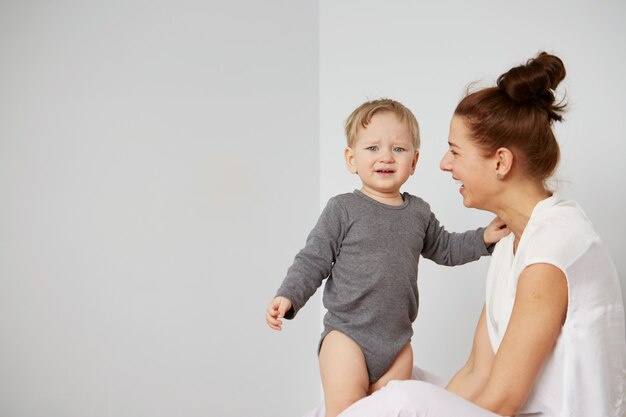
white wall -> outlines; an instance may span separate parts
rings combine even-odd
[[[25,1],[0,1],[0,416],[12,417],[269,416],[286,417],[300,414],[320,399],[316,355],[319,307],[315,300],[282,335],[265,326],[264,310],[318,214],[318,113],[317,2],[284,0],[223,2],[123,0],[103,1]]]
[[[320,92],[321,200],[322,204],[332,195],[358,187],[357,178],[347,173],[342,160],[343,139],[342,123],[353,108],[365,100],[384,96],[398,99],[413,110],[421,124],[422,141],[421,156],[415,176],[408,182],[405,189],[426,199],[449,230],[459,231],[485,224],[492,216],[465,208],[450,175],[439,171],[438,164],[445,150],[450,117],[468,82],[478,80],[493,84],[498,75],[542,50],[556,53],[564,60],[568,73],[564,86],[571,106],[566,121],[556,131],[563,149],[563,161],[558,174],[561,194],[578,199],[611,251],[626,291],[626,259],[622,253],[626,243],[626,221],[622,213],[626,205],[626,164],[622,163],[625,152],[626,79],[623,75],[626,67],[626,3],[619,1],[551,1],[503,2],[494,0],[425,2],[411,1],[342,1],[320,0]],[[445,269],[424,260],[420,266],[421,304],[413,341],[416,363],[448,378],[461,365],[468,355],[475,322],[481,310],[488,259],[466,266]]]
[[[626,279],[625,248],[624,123],[625,6],[619,2],[525,2],[522,8],[496,1],[455,2],[293,1],[286,0],[221,2],[122,0],[105,1],[0,1],[0,416],[113,416],[297,416],[319,399],[316,352],[319,329],[319,300],[313,300],[280,335],[265,328],[262,312],[329,196],[359,186],[342,165],[342,121],[360,101],[385,95],[399,99],[414,110],[421,122],[423,138],[422,159],[406,189],[427,199],[450,230],[461,230],[486,223],[488,215],[463,209],[450,177],[437,169],[444,148],[449,117],[467,82],[483,77],[489,80],[543,48],[561,54],[569,69],[567,83],[572,110],[558,132],[563,144],[562,191],[580,200],[610,248],[622,277]],[[445,376],[464,360],[482,298],[486,260],[464,267],[449,269],[421,264],[422,305],[415,336],[416,361]]]

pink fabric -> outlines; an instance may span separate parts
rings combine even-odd
[[[412,381],[392,381],[385,387],[368,397],[364,398],[351,406],[342,413],[339,417],[475,417],[501,417],[491,412],[483,409],[451,393],[444,388],[445,382],[444,380],[418,368],[414,368]],[[303,417],[324,417],[324,403],[308,413]]]

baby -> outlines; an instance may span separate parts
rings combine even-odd
[[[489,254],[488,247],[509,232],[498,218],[486,227],[463,233],[449,233],[441,226],[425,201],[399,189],[414,172],[418,160],[420,140],[418,123],[412,112],[400,103],[389,98],[365,102],[351,113],[345,124],[348,147],[343,151],[348,171],[358,175],[362,183],[361,189],[331,198],[307,239],[305,246],[297,255],[276,295],[267,308],[266,321],[271,328],[281,331],[281,318],[292,319],[326,278],[323,301],[327,311],[319,346],[320,371],[325,399],[326,417],[334,417],[350,405],[387,384],[390,380],[410,379],[413,363],[413,353],[410,342],[413,333],[412,324],[416,318],[419,304],[417,282],[418,264],[420,255],[442,265],[460,265]]]

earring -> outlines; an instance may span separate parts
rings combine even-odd
[[[503,175],[501,173],[497,173],[496,176],[496,177],[498,180],[502,180],[503,179]]]

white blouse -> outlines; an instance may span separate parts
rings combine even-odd
[[[585,214],[576,202],[561,200],[556,194],[536,204],[514,255],[513,250],[514,235],[502,239],[494,250],[487,278],[486,295],[487,327],[493,350],[497,351],[504,336],[513,307],[519,276],[527,266],[538,263],[551,264],[562,270],[566,276],[568,288],[568,304],[567,317],[552,353],[548,356],[528,398],[518,416],[531,414],[537,416],[623,417],[626,413],[626,347],[624,309],[617,271],[607,251]]]

